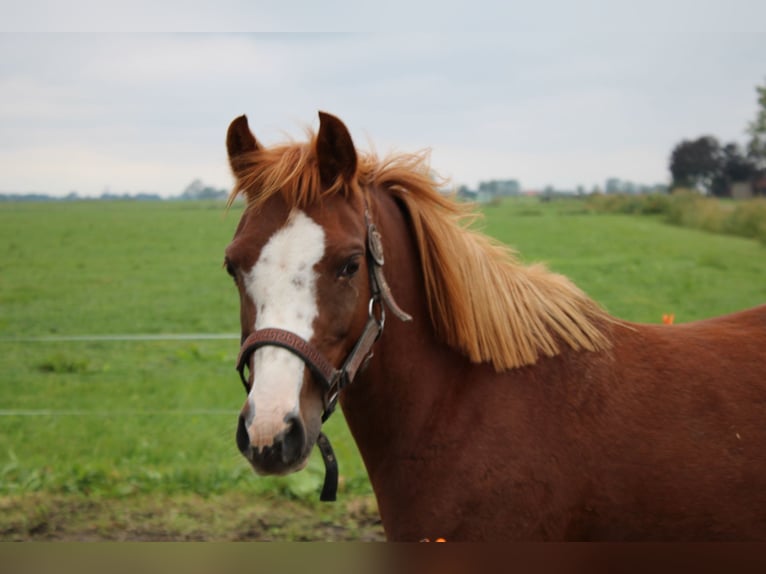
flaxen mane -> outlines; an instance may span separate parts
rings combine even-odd
[[[386,191],[396,197],[408,210],[419,249],[431,319],[436,332],[451,346],[461,351],[473,362],[489,362],[499,371],[534,363],[542,356],[556,356],[564,343],[576,350],[594,351],[609,348],[609,341],[600,328],[611,318],[567,278],[552,272],[541,265],[526,266],[521,264],[513,251],[471,228],[470,223],[477,217],[466,205],[457,203],[441,194],[429,168],[426,154],[399,154],[380,160],[373,154],[360,155],[356,178],[349,186],[339,180],[329,189],[322,188],[314,148],[315,136],[311,134],[309,143],[292,143],[256,151],[242,156],[238,167],[239,177],[229,199],[230,204],[241,192],[247,196],[248,208],[255,208],[279,192],[296,207],[310,205],[333,193],[356,194],[368,190]]]

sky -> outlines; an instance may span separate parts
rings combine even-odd
[[[389,2],[243,2],[239,0],[153,2],[138,0],[124,6],[91,0],[0,2],[0,192],[99,195],[104,192],[179,195],[195,178],[220,189],[232,186],[225,151],[225,131],[233,118],[246,113],[256,137],[265,145],[303,138],[305,128],[317,128],[319,109],[342,118],[360,151],[407,152],[431,149],[431,167],[454,184],[474,187],[484,179],[518,179],[524,189],[602,187],[606,178],[615,177],[644,184],[667,183],[669,153],[679,141],[709,134],[724,142],[746,143],[745,127],[757,115],[756,85],[766,85],[766,3],[761,0],[645,0],[640,3],[596,0],[489,3],[444,0],[438,3]]]

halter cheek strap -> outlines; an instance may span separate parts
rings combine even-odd
[[[395,301],[383,274],[384,256],[381,236],[365,208],[365,220],[367,227],[367,258],[370,288],[371,293],[368,308],[368,319],[358,340],[340,368],[336,369],[315,346],[292,332],[276,328],[258,329],[243,340],[238,356],[236,367],[246,391],[250,391],[249,377],[245,375],[245,369],[249,367],[251,357],[257,349],[266,346],[276,346],[287,350],[299,357],[324,388],[322,423],[335,411],[340,391],[346,386],[353,382],[357,374],[372,357],[373,344],[381,337],[385,323],[385,312],[387,308],[402,321],[409,321],[413,318],[401,309]],[[338,474],[337,460],[326,435],[320,432],[317,443],[325,465],[326,474],[320,501],[334,501],[336,497]]]

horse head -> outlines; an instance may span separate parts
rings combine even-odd
[[[226,138],[229,160],[236,182],[232,197],[242,193],[248,202],[233,239],[226,250],[225,266],[239,290],[242,346],[237,364],[248,395],[239,417],[236,436],[239,449],[259,474],[285,474],[303,468],[320,433],[322,421],[332,412],[341,389],[355,377],[382,331],[386,303],[403,318],[407,317],[394,304],[382,273],[382,249],[365,196],[356,181],[357,155],[348,130],[338,118],[320,112],[320,129],[307,145],[264,148],[251,133],[245,115],[232,121]]]

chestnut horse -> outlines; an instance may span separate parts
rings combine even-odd
[[[237,445],[259,474],[284,474],[301,469],[321,434],[321,425],[338,398],[369,475],[387,537],[391,540],[673,540],[766,539],[766,306],[713,319],[673,326],[634,324],[610,316],[566,278],[539,265],[523,266],[513,252],[469,227],[469,209],[440,194],[423,155],[394,155],[384,160],[357,152],[342,121],[320,112],[320,127],[306,142],[264,147],[251,133],[245,115],[232,121],[227,137],[228,156],[236,182],[230,200],[242,194],[247,204],[224,261],[240,292],[242,342],[239,366],[248,394],[238,422]]]

